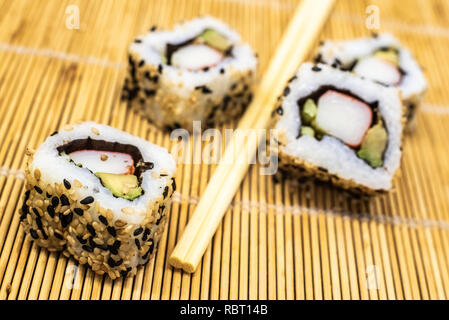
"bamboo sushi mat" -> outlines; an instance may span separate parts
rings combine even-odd
[[[125,73],[127,46],[135,35],[147,32],[152,25],[169,27],[175,22],[208,13],[221,19],[240,32],[259,54],[261,72],[265,69],[297,3],[293,0],[179,0],[165,1],[79,0],[0,0],[0,299],[445,299],[449,298],[449,162],[449,94],[445,77],[449,72],[449,2],[442,0],[363,1],[339,0],[326,24],[320,39],[350,38],[370,34],[365,24],[368,5],[376,5],[379,10],[381,31],[392,32],[413,51],[426,73],[430,86],[415,134],[406,138],[400,176],[396,178],[394,191],[368,202],[350,199],[329,186],[311,183],[301,184],[289,181],[274,182],[271,177],[258,175],[258,166],[252,166],[235,197],[195,273],[187,274],[167,266],[167,260],[216,165],[179,164],[177,176],[178,190],[174,197],[168,225],[155,257],[133,277],[112,281],[107,277],[95,275],[91,270],[58,253],[51,253],[34,245],[20,227],[18,213],[24,188],[25,146],[36,148],[53,131],[69,121],[90,120],[111,125],[169,148],[172,144],[169,135],[153,129],[142,117],[127,111],[125,103],[120,102],[120,92]],[[70,29],[70,15],[79,8],[80,28]],[[200,148],[192,148],[187,158],[198,159]]]

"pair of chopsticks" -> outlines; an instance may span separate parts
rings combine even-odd
[[[176,268],[181,268],[187,272],[194,272],[200,261],[233,197],[241,183],[249,167],[251,158],[255,153],[263,135],[258,135],[256,139],[246,139],[241,135],[234,135],[226,148],[223,156],[184,232],[169,259],[169,263]],[[276,100],[291,75],[305,59],[310,49],[317,37],[333,6],[335,0],[303,0],[296,10],[259,86],[253,101],[239,123],[237,130],[260,129],[267,129]]]

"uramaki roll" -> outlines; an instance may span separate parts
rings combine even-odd
[[[393,177],[399,167],[401,155],[401,139],[403,123],[402,107],[399,92],[396,88],[389,88],[361,78],[351,73],[341,71],[324,64],[313,65],[305,62],[290,81],[284,92],[273,115],[274,127],[278,131],[279,163],[280,168],[296,178],[313,176],[321,180],[330,181],[343,188],[370,194],[391,189]]]
[[[26,172],[26,190],[23,205],[20,211],[20,219],[25,230],[38,245],[48,248],[52,251],[63,250],[66,256],[72,256],[82,264],[89,264],[96,273],[101,274],[107,273],[112,279],[130,274],[135,274],[137,267],[147,262],[153,255],[164,228],[167,210],[171,196],[176,187],[174,177],[176,167],[174,159],[165,149],[111,127],[90,122],[85,122],[79,125],[67,126],[62,130],[51,135],[28,160]]]
[[[128,74],[125,80],[122,98],[128,100],[131,106],[139,111],[158,127],[170,129],[181,127],[191,130],[193,120],[202,120],[204,127],[214,126],[240,116],[252,98],[252,91],[257,65],[257,59],[250,46],[243,43],[237,33],[219,20],[209,17],[202,17],[177,25],[170,31],[152,29],[148,34],[137,37],[129,47],[129,59]]]

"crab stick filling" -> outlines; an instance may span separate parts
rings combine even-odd
[[[358,75],[365,78],[379,82],[386,85],[396,86],[400,84],[402,77],[402,73],[399,67],[399,56],[398,51],[392,48],[383,48],[374,52],[372,55],[359,59],[355,65],[353,71]]]
[[[381,118],[371,105],[346,92],[342,92],[335,89],[328,89],[323,92],[306,99],[300,107],[302,124],[300,136],[308,135],[320,140],[325,135],[334,137],[340,140],[346,145],[354,150],[359,158],[364,160],[373,168],[383,166],[383,157],[387,144],[387,133]]]
[[[190,71],[205,71],[210,68],[214,67],[224,60],[225,57],[230,55],[233,46],[232,42],[223,35],[212,29],[205,29],[204,31],[194,38],[179,44],[167,44],[166,50],[166,54],[162,59],[167,61],[167,63],[180,69],[184,69]]]

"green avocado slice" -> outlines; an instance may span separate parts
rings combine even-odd
[[[212,29],[206,29],[195,39],[198,41],[202,43],[204,43],[213,48],[223,52],[224,53],[230,49],[232,47],[233,43],[223,35]]]
[[[98,172],[94,174],[99,178],[100,178],[104,186],[109,189],[114,196],[122,198],[129,200],[133,200],[141,195],[142,195],[142,188],[138,184],[138,180],[135,175],[115,174]]]
[[[307,99],[303,106],[302,110],[301,111],[301,117],[304,123],[309,124],[314,120],[317,114],[317,106],[315,102],[311,99]]]
[[[377,124],[369,129],[362,144],[360,149],[357,153],[358,157],[367,161],[371,167],[375,168],[383,166],[383,160],[382,160],[384,152],[387,146],[388,138],[387,132],[383,125],[382,120]]]
[[[302,126],[301,129],[301,136],[307,135],[313,137],[315,137],[315,131],[312,127],[306,126]]]
[[[392,49],[384,51],[381,50],[377,51],[372,55],[377,58],[391,63],[398,67],[399,63],[399,57],[397,51],[393,50],[395,49]]]

